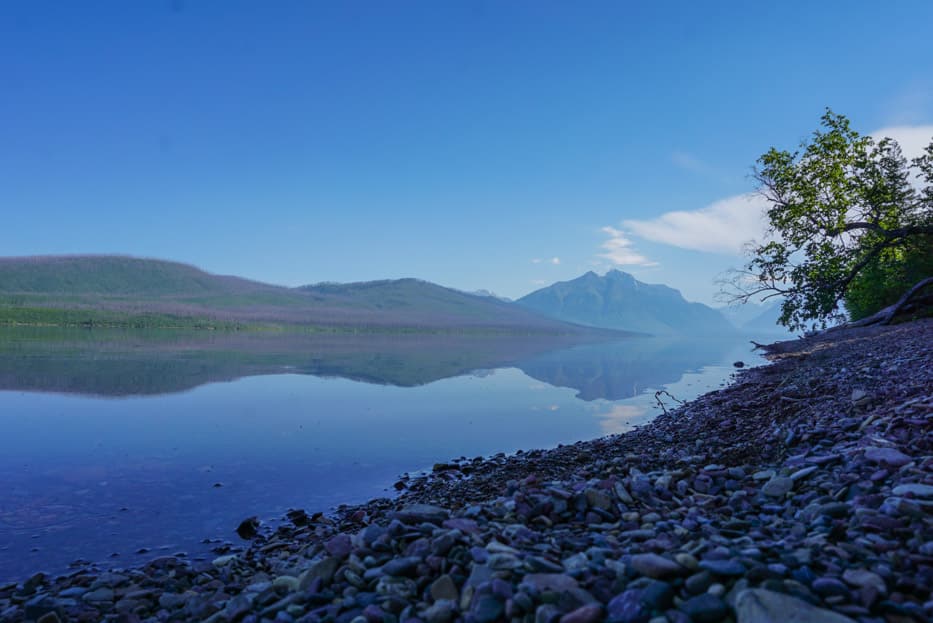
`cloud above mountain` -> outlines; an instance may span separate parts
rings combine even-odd
[[[654,219],[622,221],[625,230],[640,238],[686,249],[734,255],[741,252],[743,245],[762,235],[765,225],[764,212],[768,203],[755,192],[725,198],[695,211],[674,211],[665,213]]]
[[[600,229],[610,237],[601,245],[602,252],[598,256],[617,266],[653,266],[657,264],[634,250],[632,241],[627,236],[625,232],[609,225]]]

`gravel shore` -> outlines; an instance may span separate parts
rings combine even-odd
[[[0,586],[0,621],[124,621],[425,622],[632,623],[909,622],[933,619],[933,319],[888,327],[850,330],[770,346],[771,365],[741,371],[733,385],[701,397],[632,432],[558,448],[439,464],[430,476],[401,479],[399,497],[342,510],[337,519],[291,512],[288,523],[270,531],[245,521],[239,531],[252,542],[244,551],[223,553],[209,563],[194,563],[182,557],[162,557],[137,568],[103,571],[89,567],[55,579],[38,574],[16,585]]]

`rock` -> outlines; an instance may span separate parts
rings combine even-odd
[[[315,579],[320,579],[323,584],[329,584],[332,580],[340,562],[334,557],[327,557],[317,561],[299,576],[299,586],[300,590],[305,590]]]
[[[933,498],[933,486],[919,483],[910,483],[897,486],[893,489],[892,493],[896,496],[901,496],[912,495],[921,498]]]
[[[560,623],[597,623],[603,619],[603,606],[597,603],[585,605],[564,615],[560,619]]]
[[[546,604],[539,606],[535,612],[535,623],[559,623],[561,612],[557,607],[551,604]]]
[[[425,504],[415,504],[406,507],[392,514],[391,518],[397,519],[408,524],[415,524],[426,523],[441,524],[450,516],[447,510],[437,506]]]
[[[821,505],[819,509],[820,514],[835,518],[842,518],[847,516],[851,510],[849,504],[842,502],[831,502]]]
[[[854,389],[851,395],[851,401],[855,404],[860,404],[868,401],[868,395],[866,391],[859,389]]]
[[[714,577],[709,571],[703,571],[702,572],[694,574],[687,578],[684,585],[688,592],[695,595],[698,594],[705,593],[710,586],[714,583]]]
[[[631,589],[624,592],[611,599],[607,607],[607,623],[645,623],[650,616],[650,612],[642,600],[642,590]]]
[[[765,589],[746,589],[737,595],[735,605],[736,623],[855,623],[852,619],[837,613],[814,606],[800,599]]]
[[[252,605],[256,596],[241,593],[228,601],[224,609],[224,613],[228,620],[236,621],[240,619],[252,609]]]
[[[455,602],[459,599],[459,592],[456,585],[450,575],[444,574],[437,578],[430,586],[430,595],[436,601],[447,600]]]
[[[817,578],[812,584],[811,589],[817,594],[824,597],[831,596],[850,597],[851,593],[847,586],[841,581],[835,578]]]
[[[104,586],[93,591],[83,594],[83,600],[91,603],[98,602],[112,602],[114,598],[114,591],[110,588]]]
[[[573,590],[579,588],[577,580],[565,574],[535,573],[525,575],[520,584],[529,587],[537,592],[551,591],[556,592],[564,592]]]
[[[690,598],[680,605],[680,610],[688,615],[694,623],[717,623],[729,613],[729,608],[721,598],[711,594],[707,593]]]
[[[61,623],[61,619],[57,613],[53,611],[44,614],[37,619],[36,618],[36,623]]]
[[[736,368],[744,368],[745,364],[743,361],[739,360],[734,362],[733,365]]]
[[[396,597],[405,600],[413,599],[418,593],[417,586],[414,581],[408,578],[402,578],[391,576],[384,576],[379,579],[376,588],[376,592],[381,595]]]
[[[791,474],[790,479],[795,482],[802,479],[807,477],[820,469],[814,465],[807,467],[803,468]]]
[[[898,450],[893,448],[883,447],[868,447],[865,451],[864,455],[867,460],[875,463],[888,465],[894,467],[900,467],[911,462],[911,458]]]
[[[767,496],[772,497],[781,498],[783,497],[792,490],[794,481],[788,477],[783,477],[775,476],[762,487],[762,493]]]
[[[448,623],[456,617],[457,613],[456,603],[446,600],[439,600],[422,613],[422,617],[426,623]]]
[[[406,557],[395,558],[386,563],[381,569],[385,574],[393,576],[410,576],[414,575],[418,565],[421,563],[421,558],[412,556]]]
[[[212,562],[212,565],[217,568],[221,568],[230,564],[236,560],[238,556],[235,554],[230,554],[215,558]]]
[[[326,551],[332,556],[334,556],[340,559],[346,558],[352,550],[352,544],[349,535],[345,534],[340,534],[328,540],[324,546]]]
[[[643,589],[642,596],[643,601],[651,610],[665,610],[670,606],[673,601],[675,593],[674,588],[666,582],[655,580]]]
[[[616,482],[613,486],[613,490],[617,498],[622,502],[626,504],[632,504],[634,500],[628,491],[622,483]]]
[[[689,570],[694,570],[698,569],[698,562],[695,557],[688,553],[681,552],[674,555],[674,557],[677,563]]]
[[[258,531],[260,524],[258,517],[253,516],[245,519],[240,523],[236,529],[236,533],[244,540],[249,540],[254,538],[258,535]]]
[[[847,569],[843,574],[842,579],[847,583],[853,586],[861,587],[874,587],[879,593],[883,595],[887,593],[887,588],[883,579],[878,575],[870,571],[859,569]]]
[[[470,611],[473,620],[479,623],[492,623],[500,619],[504,613],[504,605],[497,597],[491,594],[485,594],[479,596],[473,600]]]
[[[299,590],[300,586],[300,580],[296,577],[287,575],[283,575],[276,578],[272,583],[272,587],[276,589],[283,589],[289,592],[294,592]]]
[[[161,607],[167,610],[171,610],[184,605],[186,598],[184,595],[176,593],[166,592],[159,597],[158,602]]]
[[[724,576],[743,576],[746,572],[746,567],[737,560],[701,560],[698,568],[709,571],[714,574]]]
[[[648,553],[646,554],[637,554],[632,557],[629,564],[637,573],[656,579],[662,579],[676,576],[684,574],[686,570],[680,564],[656,554]]]

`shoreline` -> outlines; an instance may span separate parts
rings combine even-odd
[[[554,448],[437,465],[429,478],[408,480],[398,496],[344,509],[337,518],[290,513],[291,524],[257,536],[246,552],[223,555],[203,566],[169,555],[132,569],[107,572],[81,570],[53,580],[38,574],[18,585],[0,587],[0,621],[164,620],[269,621],[490,621],[735,621],[739,623],[786,620],[791,612],[813,621],[926,621],[933,613],[933,545],[931,523],[933,504],[933,368],[928,344],[933,343],[933,320],[885,327],[849,330],[770,346],[771,365],[741,371],[728,387],[702,396],[632,432]]]

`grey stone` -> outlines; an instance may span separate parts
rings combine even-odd
[[[422,613],[422,618],[428,623],[448,623],[456,617],[457,612],[456,603],[446,600],[439,600]]]
[[[762,487],[762,491],[766,496],[779,498],[783,497],[792,490],[794,481],[791,478],[775,476]]]
[[[485,594],[477,596],[471,605],[471,610],[472,618],[478,623],[492,623],[500,619],[504,612],[504,605],[498,598],[490,594]]]
[[[536,573],[525,575],[521,582],[521,585],[530,587],[537,592],[551,591],[556,592],[570,591],[579,587],[577,580],[567,575],[563,574]]]
[[[719,597],[708,593],[692,597],[684,602],[679,609],[688,615],[694,623],[717,623],[728,614],[729,608],[725,602]]]
[[[410,556],[406,557],[395,558],[386,563],[381,569],[385,574],[393,576],[412,576],[421,562],[419,557]]]
[[[83,599],[88,602],[112,602],[114,598],[114,591],[111,589],[106,587],[102,587],[84,594]]]
[[[717,575],[726,576],[740,576],[745,574],[746,570],[745,566],[736,560],[726,559],[728,560],[704,560],[699,563],[700,569],[706,570]]]
[[[686,570],[680,564],[656,554],[647,553],[633,555],[630,561],[630,566],[637,572],[642,575],[657,579],[662,579],[677,576],[683,574]]]
[[[431,597],[436,601],[444,600],[455,601],[459,599],[459,592],[453,580],[447,573],[439,577],[431,584],[430,591]]]
[[[184,595],[176,593],[163,593],[159,598],[158,602],[161,607],[167,610],[171,610],[184,605],[186,598]]]
[[[837,613],[814,606],[797,598],[764,589],[747,589],[738,594],[735,605],[736,623],[855,623],[852,619]]]
[[[897,486],[893,489],[892,493],[897,496],[902,496],[910,494],[922,498],[933,498],[933,486],[919,483],[910,483]]]
[[[894,467],[900,467],[912,461],[910,457],[894,448],[880,447],[867,447],[864,455],[867,460],[875,463],[888,465]]]
[[[314,580],[319,578],[325,584],[330,583],[337,569],[339,562],[335,557],[328,557],[315,562],[312,566],[302,573],[299,579],[299,588],[302,590],[306,589]]]
[[[611,599],[607,607],[607,619],[608,623],[645,623],[650,615],[650,611],[642,600],[642,590],[631,589],[624,592]]]
[[[859,569],[847,569],[843,574],[843,580],[850,585],[860,587],[872,587],[878,590],[882,594],[887,594],[887,588],[884,581],[879,575],[867,570]]]
[[[436,506],[424,504],[415,504],[406,507],[390,516],[405,523],[411,524],[428,523],[440,524],[449,517],[449,513],[446,509]]]
[[[585,605],[566,614],[560,618],[560,623],[597,623],[603,619],[603,609],[602,605],[597,603]]]

